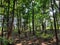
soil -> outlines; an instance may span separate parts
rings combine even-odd
[[[24,34],[20,34],[20,36],[19,38],[19,34],[15,33],[13,34],[12,34],[11,38],[15,41],[13,43],[15,44],[7,44],[10,45],[55,45],[56,41],[55,37],[53,37],[53,38],[49,40],[45,40],[41,38],[37,38],[37,37],[31,34],[30,34],[25,37],[25,35]]]

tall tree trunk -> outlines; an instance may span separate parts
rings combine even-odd
[[[35,35],[34,24],[34,3],[32,3],[32,23],[33,35]]]
[[[10,4],[10,0],[8,0],[8,6],[7,17],[7,30],[8,34],[7,35],[7,40],[9,37],[9,30],[10,32],[9,25],[9,12]]]
[[[20,32],[21,34],[20,29],[20,18],[19,9],[17,12],[17,21],[18,31],[19,37],[20,39]],[[20,41],[21,40],[19,40],[19,41]]]
[[[3,16],[2,27],[2,32],[1,36],[3,39],[3,30],[4,22],[4,18]],[[3,45],[3,42],[1,40],[1,45]],[[1,6],[2,4],[2,0],[1,1]]]
[[[21,33],[22,28],[21,17],[22,17],[19,9],[19,13],[20,17],[19,16],[20,19],[20,23],[19,21],[20,25],[19,23],[20,27],[20,35]]]
[[[59,15],[60,13],[60,0],[59,1]]]
[[[10,39],[10,38],[13,28],[14,16],[15,4],[15,0],[13,0],[13,9],[12,13],[13,13],[12,17],[12,21],[10,22],[10,26],[8,25],[9,26],[8,33],[8,37],[6,38]],[[8,7],[9,7],[9,6],[8,5]]]
[[[54,27],[55,33],[56,41],[56,45],[58,45],[58,39],[56,27],[56,19],[55,15],[53,11],[54,11],[54,2],[55,4],[54,0],[51,0],[51,6],[53,14],[54,22]]]
[[[5,16],[3,17],[2,26],[2,35],[1,35],[3,39],[3,32],[4,28],[3,30],[4,24]],[[3,45],[3,42],[1,42],[1,45]]]

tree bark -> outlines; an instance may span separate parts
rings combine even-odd
[[[56,19],[54,11],[53,13],[54,9],[54,2],[55,4],[54,0],[51,0],[51,6],[53,14],[54,22],[54,27],[55,33],[56,41],[56,45],[58,45],[58,39],[56,27]]]
[[[20,39],[20,32],[21,34],[20,29],[20,18],[19,9],[17,12],[17,23],[18,31],[19,37]],[[21,40],[19,40],[19,41],[20,41]]]
[[[14,22],[14,10],[15,10],[15,0],[13,0],[13,11],[12,11],[13,15],[12,15],[12,21],[10,22],[10,26],[9,26],[9,23],[8,23],[8,36],[7,36],[7,39],[10,39],[11,34],[13,29],[13,22]],[[9,12],[9,8],[10,6],[9,5],[11,5],[9,4],[8,6],[8,12]],[[10,2],[9,2],[10,3]],[[9,22],[9,21],[8,22]]]
[[[32,2],[32,23],[33,35],[35,35],[34,24],[34,4]]]
[[[9,32],[8,31],[10,30],[9,27],[9,12],[10,4],[10,0],[8,0],[8,6],[7,17],[7,29],[8,34],[7,35],[7,40],[9,36]]]

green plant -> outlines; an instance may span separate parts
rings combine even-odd
[[[8,40],[8,41],[11,45],[13,42],[12,38],[11,40]]]
[[[50,39],[54,36],[51,34],[47,34],[43,33],[42,35],[41,33],[41,38],[48,39]]]
[[[13,40],[8,40],[5,38],[0,37],[0,41],[2,41],[4,45],[8,45],[8,43],[11,44],[13,43]]]
[[[47,39],[51,39],[53,36],[53,34],[44,33],[38,32],[36,32],[36,36],[39,38]]]
[[[0,41],[2,41],[4,45],[7,45],[8,44],[8,40],[5,38],[0,37]]]

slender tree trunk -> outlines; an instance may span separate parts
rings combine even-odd
[[[8,24],[9,30],[8,31],[8,35],[7,39],[11,39],[10,38],[13,28],[14,16],[15,4],[15,0],[13,0],[13,9],[12,13],[13,13],[12,17],[12,21],[10,23],[10,27]],[[9,3],[10,3],[10,2],[9,1]],[[8,5],[8,7],[9,7],[9,6]]]
[[[4,28],[3,30],[4,24],[4,18],[3,16],[2,27],[2,39],[3,37],[3,32]],[[1,45],[3,45],[3,42],[1,42]]]
[[[7,40],[9,37],[9,30],[10,32],[9,25],[9,12],[10,4],[10,0],[8,0],[8,6],[7,17],[7,30],[8,34],[7,35]]]
[[[60,13],[60,0],[59,1],[59,15]]]
[[[29,27],[30,33],[31,35],[31,29],[30,24],[29,22]]]
[[[56,41],[56,45],[58,45],[58,39],[56,27],[56,20],[55,15],[53,11],[54,11],[54,2],[55,1],[51,0],[51,6],[53,14],[54,22],[54,27],[55,33]]]
[[[19,37],[20,39],[20,32],[21,34],[20,29],[20,20],[19,9],[17,12],[17,21],[18,31]],[[19,40],[19,41],[20,41],[21,40]]]
[[[3,38],[3,28],[4,22],[4,18],[3,16],[2,28],[2,33],[1,37]],[[3,45],[3,42],[1,40],[1,45]],[[1,6],[2,4],[2,0],[1,1]]]
[[[21,17],[22,17],[20,13],[20,11],[19,9],[20,20],[19,24],[20,22],[20,35],[21,33],[22,28]]]
[[[44,25],[42,20],[42,30],[44,30]]]
[[[59,1],[59,16],[60,14],[60,0]]]
[[[34,24],[34,4],[32,2],[32,23],[33,35],[35,35]]]

